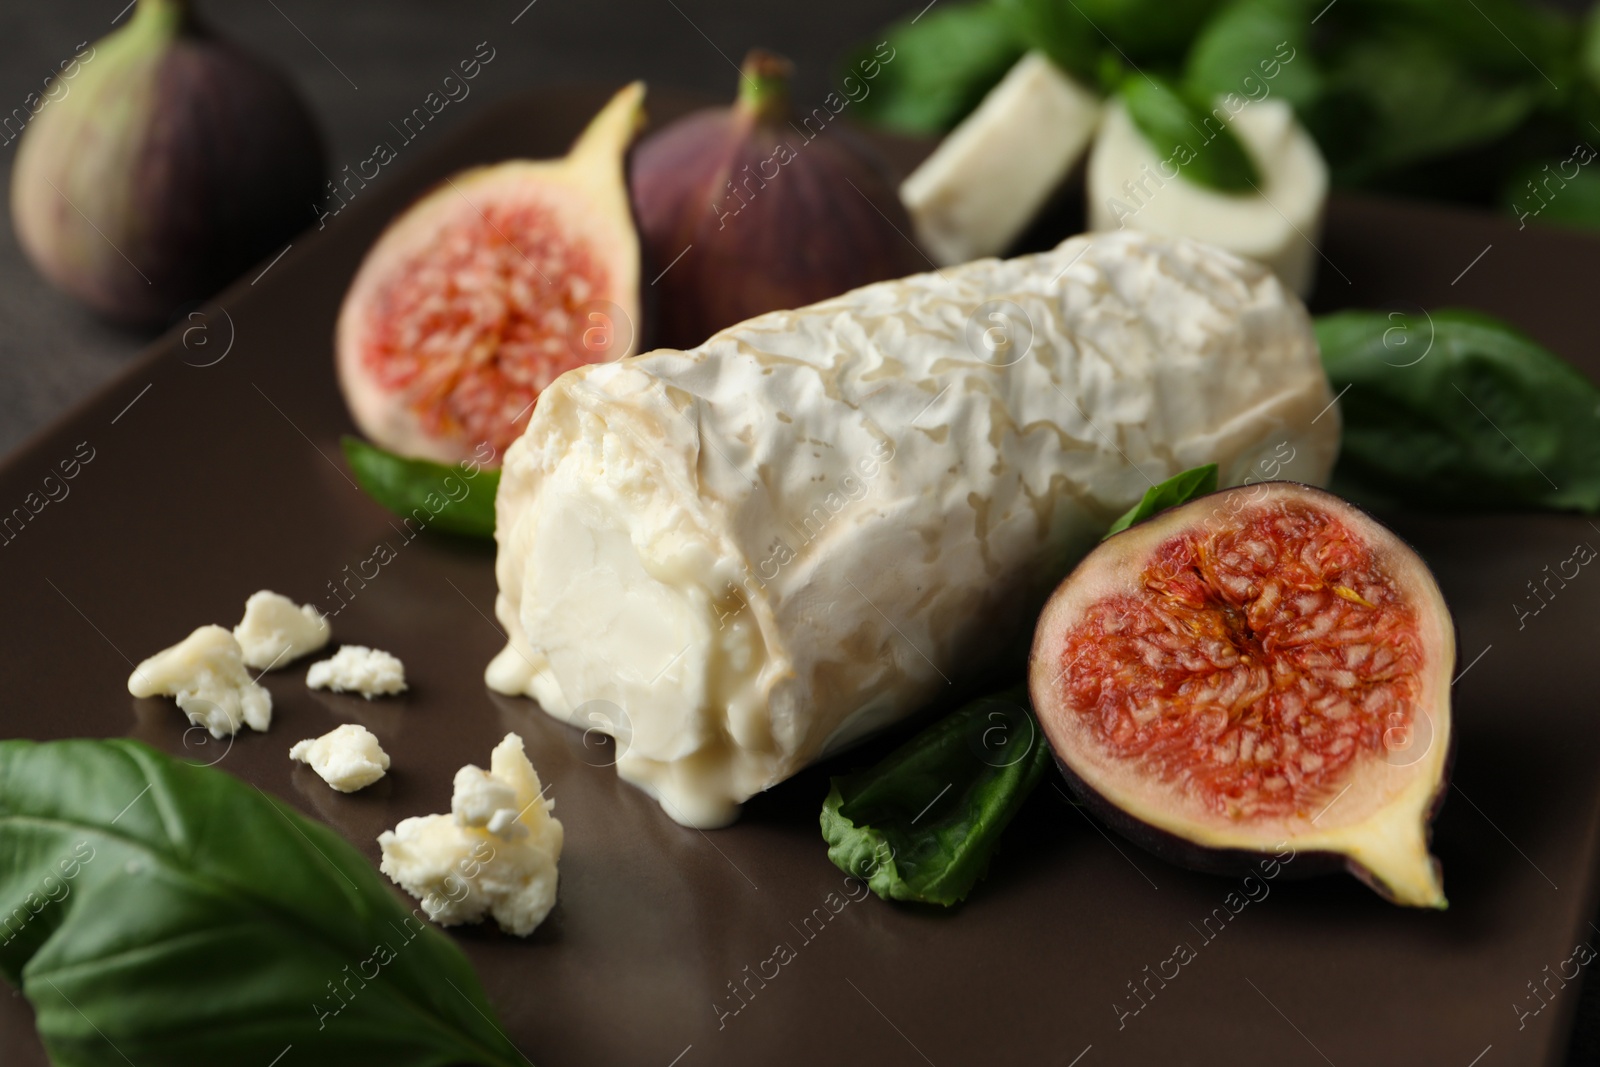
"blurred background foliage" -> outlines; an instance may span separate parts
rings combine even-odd
[[[1528,220],[1600,229],[1600,167],[1592,166],[1600,139],[1600,8],[1502,0],[1028,0],[943,3],[886,30],[898,54],[856,116],[862,120],[905,133],[936,134],[957,124],[1025,51],[1041,50],[1076,79],[1109,93],[1131,71],[1163,75],[1189,90],[1211,95],[1260,93],[1245,82],[1262,55],[1290,54],[1268,91],[1292,105],[1327,157],[1336,185],[1495,207]],[[1540,191],[1561,188],[1559,199]]]

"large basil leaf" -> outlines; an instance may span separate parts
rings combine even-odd
[[[1384,33],[1433,41],[1463,65],[1485,75],[1498,74],[1542,83],[1554,93],[1570,79],[1576,60],[1577,27],[1573,19],[1551,5],[1520,0],[1474,0],[1464,5],[1458,0],[1344,0],[1330,18],[1346,34],[1368,36]]]
[[[994,0],[994,5],[1009,16],[1016,37],[1028,47],[1043,52],[1059,67],[1086,85],[1094,85],[1099,76],[1101,54],[1111,49],[1106,39],[1081,11],[1060,0]]]
[[[406,910],[362,856],[339,836],[220,770],[181,763],[137,741],[0,742],[0,970],[32,1002],[40,1035],[55,1064],[69,1067],[271,1064],[292,1045],[296,1063],[420,1067],[456,1063],[511,1065],[526,1062],[494,1022],[492,1010],[466,958],[450,940]]]
[[[847,56],[841,75],[867,87],[867,94],[854,101],[852,114],[856,119],[913,134],[933,134],[945,131],[965,117],[1026,50],[1015,34],[1010,16],[991,4],[942,4],[891,26],[874,42],[860,46]]]
[[[1324,73],[1324,93],[1306,113],[1308,124],[1341,183],[1375,185],[1431,196],[1486,198],[1503,177],[1508,163],[1563,148],[1562,126],[1581,131],[1580,116],[1563,116],[1580,81],[1578,32],[1572,20],[1539,4],[1511,0],[1339,0],[1316,25],[1315,45]],[[1479,154],[1453,168],[1451,158],[1470,152]]]
[[[1106,539],[1167,509],[1216,491],[1218,487],[1218,464],[1208,464],[1186,470],[1150,488],[1136,504],[1114,522],[1102,539]]]
[[[1337,50],[1327,63],[1327,93],[1309,117],[1311,129],[1341,182],[1361,183],[1419,162],[1493,142],[1525,123],[1549,91],[1537,72],[1528,67],[1525,76],[1493,76],[1475,70],[1434,40],[1412,35],[1385,34],[1354,39]]]
[[[951,905],[962,901],[985,872],[1001,835],[1051,762],[1050,750],[1028,706],[1024,687],[970,703],[919,733],[875,766],[833,780],[819,820],[831,860],[841,869],[864,880],[881,898]]]
[[[1355,311],[1323,316],[1315,325],[1324,364],[1335,391],[1342,391],[1343,445],[1336,477],[1351,490],[1442,508],[1538,508],[1595,512],[1600,509],[1600,392],[1584,375],[1509,325],[1471,311],[1443,310],[1426,315]]]
[[[1301,110],[1312,104],[1321,91],[1321,74],[1310,45],[1310,0],[1235,0],[1216,14],[1206,25],[1188,53],[1185,70],[1185,86],[1209,100],[1229,92],[1248,99],[1280,98]]]
[[[1591,89],[1600,89],[1600,5],[1591,8],[1582,25],[1579,61],[1580,68]]]
[[[495,496],[500,476],[498,470],[486,470],[465,465],[448,466],[425,460],[401,457],[348,435],[341,442],[347,461],[361,487],[382,506],[422,528],[432,528],[469,537],[493,538],[495,526]]]
[[[1055,8],[1059,15],[1043,25],[1054,25],[1058,31],[1079,35],[1092,34],[1098,48],[1120,55],[1125,61],[1143,68],[1171,66],[1181,59],[1190,42],[1206,20],[1220,5],[1218,0],[1032,0],[1036,8]],[[1030,46],[1049,49],[1045,40],[1029,40]]]
[[[1121,96],[1135,125],[1162,159],[1171,159],[1184,179],[1225,192],[1248,192],[1259,187],[1261,179],[1255,165],[1227,123],[1218,123],[1210,107],[1175,88],[1166,80],[1145,72],[1128,75],[1121,86]]]
[[[1530,162],[1516,169],[1508,180],[1502,198],[1506,210],[1520,221],[1520,228],[1535,223],[1593,229],[1600,228],[1600,164],[1595,161],[1595,148],[1586,143],[1565,157]]]

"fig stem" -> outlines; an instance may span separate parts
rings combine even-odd
[[[158,23],[170,26],[182,26],[189,23],[191,16],[189,0],[138,0],[133,20],[141,20],[148,23]]]
[[[753,49],[747,55],[741,68],[740,88],[736,105],[739,111],[757,121],[776,122],[788,118],[790,101],[789,84],[794,67],[790,61],[774,53],[761,49]]]

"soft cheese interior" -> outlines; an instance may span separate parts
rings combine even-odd
[[[733,327],[690,352],[664,351],[566,373],[543,394],[526,433],[508,452],[497,498],[497,613],[510,639],[486,674],[496,691],[533,696],[553,716],[615,736],[617,773],[654,795],[677,822],[708,828],[734,819],[740,803],[824,754],[912,712],[1031,626],[1044,593],[1150,483],[1202,462],[1221,462],[1224,484],[1275,477],[1323,482],[1337,452],[1338,420],[1303,306],[1265,269],[1207,246],[1128,233],[1072,239],[1048,254],[986,261],[868,287],[799,311],[773,313]]]

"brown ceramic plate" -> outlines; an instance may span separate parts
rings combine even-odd
[[[60,461],[93,449],[64,499],[50,503],[0,548],[0,737],[138,737],[170,752],[205,757],[334,826],[377,864],[376,835],[403,817],[445,809],[455,768],[485,759],[505,731],[521,732],[567,826],[559,905],[527,942],[477,928],[457,932],[511,1035],[534,1064],[1082,1064],[1556,1064],[1578,989],[1555,976],[1593,931],[1600,749],[1593,695],[1599,690],[1600,577],[1582,576],[1520,630],[1512,605],[1580,540],[1600,544],[1600,527],[1568,516],[1394,517],[1436,572],[1460,626],[1457,776],[1435,834],[1452,906],[1446,914],[1398,910],[1348,878],[1269,883],[1269,895],[1206,925],[1240,883],[1177,870],[1101,832],[1049,782],[1033,797],[973,900],[948,915],[847,897],[845,877],[829,863],[816,824],[827,776],[872,754],[851,753],[759,797],[736,827],[706,834],[676,826],[606,766],[610,755],[527,703],[487,692],[481,671],[503,642],[492,616],[492,550],[403,533],[349,481],[336,442],[351,427],[334,383],[330,336],[340,298],[367,245],[407,199],[455,168],[487,160],[561,152],[605,93],[548,92],[491,109],[440,149],[404,160],[406,179],[358,195],[325,232],[305,234],[258,279],[246,279],[161,342],[114,386],[15,454],[0,472],[0,515],[23,503]],[[1340,199],[1327,225],[1321,305],[1474,306],[1507,316],[1598,378],[1592,287],[1600,244],[1444,209]],[[247,594],[265,586],[333,610],[335,585],[356,591],[334,620],[338,639],[390,649],[405,661],[414,689],[401,699],[374,702],[307,691],[300,668],[273,674],[274,729],[200,752],[171,702],[126,696],[131,663],[207,622],[233,622]],[[290,744],[348,719],[368,724],[394,759],[390,777],[358,795],[339,795],[285,755]],[[0,1044],[8,1064],[43,1064],[25,1001],[0,995]],[[1163,984],[1155,975],[1183,942],[1195,956]],[[671,96],[653,101],[658,120],[686,106]],[[368,562],[385,542],[396,557],[381,568]],[[781,944],[794,954],[781,968],[767,962]],[[292,1062],[321,1062],[308,1046]]]

